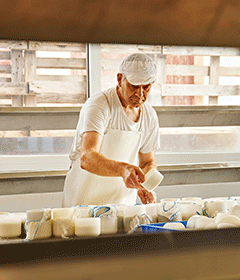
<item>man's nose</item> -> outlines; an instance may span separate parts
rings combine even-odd
[[[139,86],[136,91],[136,94],[140,97],[144,96],[143,95],[143,91],[144,93],[143,87]]]

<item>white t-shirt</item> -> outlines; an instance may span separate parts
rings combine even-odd
[[[155,111],[147,101],[143,105],[141,114],[144,114],[140,117],[138,122],[134,122],[127,117],[116,91],[116,87],[112,87],[102,92],[97,93],[92,96],[86,101],[81,110],[74,140],[70,154],[70,159],[73,161],[79,157],[81,138],[84,132],[95,131],[102,135],[103,135],[110,121],[112,128],[125,131],[138,131],[141,123],[142,127],[141,147],[140,150],[141,153],[147,153],[158,150],[160,148],[159,129],[158,117]]]

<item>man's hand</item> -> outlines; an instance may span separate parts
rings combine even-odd
[[[150,192],[145,189],[139,189],[138,191],[138,195],[141,200],[141,201],[143,204],[152,203],[156,203],[156,201],[157,197],[155,192],[154,191]]]
[[[145,176],[142,170],[138,167],[133,165],[125,164],[124,165],[122,168],[122,177],[127,188],[135,188],[139,189],[144,190],[143,185],[142,187],[141,182],[144,182],[145,178]]]
[[[138,195],[141,200],[141,201],[143,204],[152,203],[156,203],[156,193],[147,191],[141,184],[141,183],[145,181],[145,176],[141,168],[138,167],[133,165],[125,164],[127,165],[124,165],[122,176],[125,184],[127,188],[134,188],[138,189]]]

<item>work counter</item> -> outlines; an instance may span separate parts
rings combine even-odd
[[[81,238],[77,237],[65,239],[57,238],[53,238],[46,240],[35,240],[27,242],[23,239],[2,241],[0,243],[1,275],[4,279],[25,279],[138,279],[240,279],[240,268],[239,264],[240,254],[240,232],[239,228],[229,228],[227,229],[177,231],[162,233],[138,233],[132,234],[100,236],[95,238]]]

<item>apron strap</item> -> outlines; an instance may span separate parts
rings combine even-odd
[[[139,124],[140,122],[138,130],[139,132],[142,131],[142,127],[143,113],[143,107],[141,104],[140,113],[140,117]],[[108,99],[106,94],[103,92],[102,92],[105,97],[110,109],[110,115],[111,113],[111,107]],[[111,118],[110,118],[109,122],[104,134],[106,134],[106,132],[109,131],[107,130],[111,128]]]
[[[111,117],[108,123],[108,125],[104,133],[105,135],[107,132],[111,127]],[[108,99],[106,94],[103,92],[102,92],[105,97],[107,102],[110,109],[110,116],[111,114],[111,107]]]
[[[138,131],[140,131],[138,132],[142,131],[142,126],[143,112],[143,107],[141,104],[140,113],[140,119],[139,121],[140,123]]]

